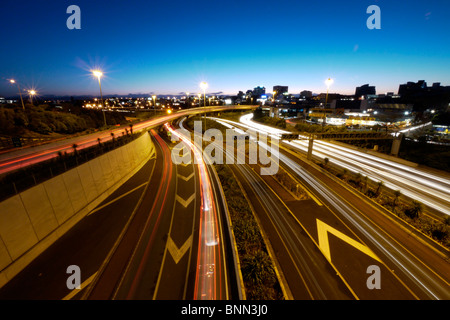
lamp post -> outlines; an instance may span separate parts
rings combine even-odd
[[[201,89],[202,88],[204,96],[204,106],[205,110],[204,115],[204,119],[205,131],[206,129],[206,89],[208,86],[209,85],[205,82],[201,82],[200,85]]]
[[[152,95],[153,102],[154,112],[156,116],[156,95]]]
[[[325,82],[325,83],[327,86],[327,92],[326,96],[325,109],[327,108],[328,94],[330,85],[334,82],[334,80],[330,78],[328,78]],[[326,111],[325,114],[323,118],[322,126],[322,130],[323,129],[326,123]]]
[[[36,91],[34,90],[30,90],[28,91],[30,98],[30,103],[33,104],[33,96],[36,95]]]
[[[17,84],[18,88],[21,101],[23,109],[24,111],[25,109],[24,104],[21,91],[19,83],[14,80],[15,79],[11,79],[9,80],[11,84]]]
[[[106,127],[107,125],[105,111],[103,109],[103,101],[101,85],[101,78],[103,74],[101,71],[97,70],[93,70],[92,72],[95,77],[97,77],[99,84],[101,99],[101,106],[103,114],[104,120],[104,126]]]
[[[326,98],[325,109],[327,105],[328,95],[330,85],[334,82],[334,80],[330,78],[328,78],[325,82],[325,83],[327,86],[327,91]]]

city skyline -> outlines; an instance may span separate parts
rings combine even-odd
[[[1,53],[0,96],[17,96],[17,89],[8,83],[8,79],[16,79],[24,89],[33,88],[41,95],[98,95],[98,84],[90,72],[99,67],[104,73],[102,88],[105,95],[151,93],[174,95],[181,92],[200,93],[199,82],[206,81],[209,85],[208,92],[232,94],[259,86],[270,88],[276,85],[287,85],[293,94],[306,90],[321,94],[326,91],[325,79],[330,77],[335,80],[329,92],[353,94],[356,87],[367,83],[376,87],[378,93],[397,92],[400,84],[424,79],[429,83],[439,82],[443,85],[450,85],[449,42],[448,31],[450,24],[445,15],[450,4],[443,1],[396,3],[379,1],[352,1],[336,4],[329,0],[319,4],[283,1],[276,4],[266,1],[239,3],[233,0],[222,4],[198,1],[193,3],[175,2],[171,4],[111,1],[109,5],[79,1],[73,3],[66,1],[50,5],[25,0],[27,12],[20,11],[23,5],[8,1],[2,2],[2,12],[9,12],[0,22],[3,30],[9,30],[2,36],[6,48]],[[65,22],[70,16],[65,10],[72,4],[79,5],[81,12],[81,30],[69,30]],[[370,15],[365,11],[373,3],[381,8],[381,30],[369,30],[365,22]]]

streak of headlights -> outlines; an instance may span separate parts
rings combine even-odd
[[[176,136],[188,146],[192,151],[198,165],[201,196],[201,213],[200,218],[197,269],[195,281],[195,285],[194,300],[213,300],[217,299],[217,287],[220,280],[219,269],[217,265],[219,252],[218,247],[219,240],[218,221],[217,213],[212,194],[212,188],[205,162],[203,160],[202,153],[195,144],[191,142],[190,138],[173,129],[170,125],[166,123],[165,127],[172,135]]]
[[[321,158],[327,157],[332,159],[333,163],[352,172],[357,173],[363,171],[372,181],[383,181],[385,186],[393,190],[399,190],[406,196],[418,200],[429,207],[448,215],[450,215],[450,180],[424,171],[365,153],[341,146],[336,145],[329,142],[316,140],[314,143],[313,155],[317,156]],[[278,129],[256,123],[252,120],[252,113],[241,117],[241,125],[260,131],[265,132],[275,138],[280,138],[282,133],[290,133],[287,131]],[[307,141],[303,140],[295,140],[291,142],[287,141],[282,141],[302,151],[307,152]],[[223,123],[226,122],[230,125],[240,125],[232,121],[221,119]]]
[[[284,163],[301,178],[318,194],[330,204],[332,208],[347,220],[355,228],[369,240],[373,247],[377,248],[391,261],[419,286],[423,289],[423,292],[433,299],[439,299],[438,294],[432,291],[425,283],[434,283],[434,280],[429,277],[418,264],[402,251],[386,237],[376,229],[367,221],[335,195],[330,189],[318,181],[300,166],[288,157],[280,153],[280,161]],[[252,129],[263,130],[262,126],[253,126]],[[240,125],[227,120],[223,122],[230,124]],[[269,130],[277,135],[276,128],[275,131]]]

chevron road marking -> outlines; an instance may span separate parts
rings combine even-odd
[[[186,182],[190,180],[194,175],[194,172],[193,172],[187,177],[186,177],[180,174],[177,174],[177,178],[178,177],[182,179]]]
[[[317,220],[317,224],[318,240],[319,246],[323,253],[329,261],[331,261],[331,257],[329,243],[328,233],[330,233],[362,252],[376,260],[381,263],[381,260],[366,246],[358,242],[339,231],[330,226],[318,219]]]
[[[168,237],[167,244],[167,248],[169,252],[177,265],[178,263],[190,247],[192,243],[192,234],[179,249],[170,236]]]
[[[178,195],[176,195],[176,201],[177,201],[186,208],[195,198],[195,193],[193,194],[186,200],[185,200]]]

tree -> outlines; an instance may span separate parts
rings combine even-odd
[[[414,219],[419,217],[423,210],[423,204],[420,202],[416,200],[413,200],[410,208],[408,208],[405,212],[408,216]]]
[[[362,174],[359,172],[358,172],[355,179],[356,184],[359,190],[361,190],[362,184]]]
[[[324,167],[327,168],[329,162],[329,158],[327,157],[325,157],[324,160]]]
[[[368,180],[368,176],[364,176],[363,180],[364,182],[364,188],[363,192],[366,193],[367,191]]]
[[[346,180],[347,182],[348,176],[348,169],[344,168],[343,171],[342,176],[345,182]]]
[[[444,219],[444,225],[450,226],[450,216],[446,216]]]
[[[397,203],[399,196],[400,198],[401,192],[400,190],[396,190],[392,193],[394,194],[394,199],[393,203],[394,209],[397,205]]]
[[[255,109],[253,113],[253,119],[256,120],[263,118],[264,116],[262,108],[259,107]]]
[[[384,182],[380,180],[380,181],[377,182],[377,188],[375,194],[378,196],[380,194],[381,188],[384,184]]]
[[[75,142],[72,146],[72,147],[74,151],[74,155],[77,156],[78,154],[77,150],[78,146]]]

